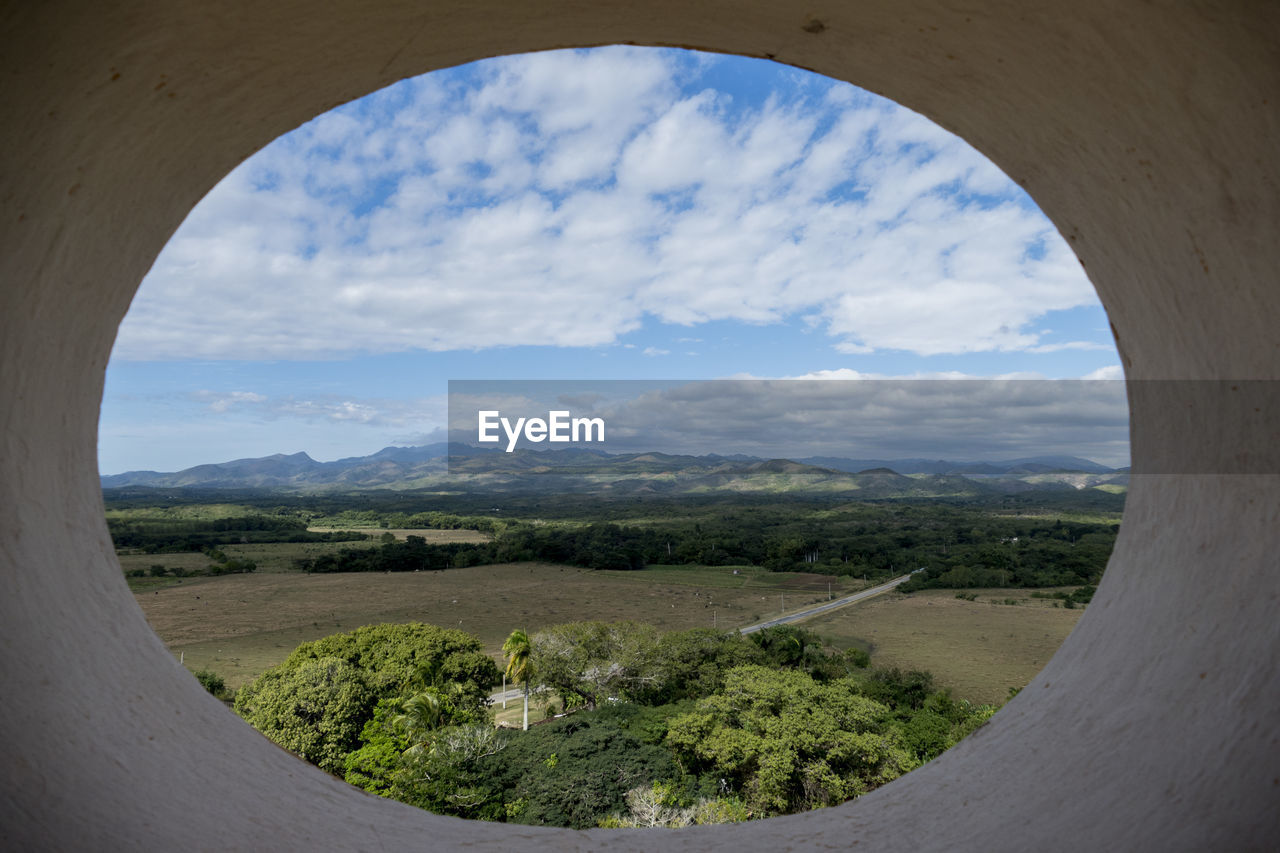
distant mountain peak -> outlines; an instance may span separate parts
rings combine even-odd
[[[1119,472],[1075,456],[1045,456],[997,462],[958,462],[939,459],[874,460],[837,457],[763,458],[739,454],[694,456],[659,452],[609,454],[596,449],[517,450],[515,454],[447,442],[421,446],[388,446],[368,456],[319,463],[304,451],[200,465],[173,473],[138,471],[101,477],[102,487],[203,488],[252,488],[296,490],[457,488],[505,491],[520,489],[569,492],[604,488],[616,494],[747,488],[789,490],[806,489],[890,496],[992,489],[1001,490],[1119,483]]]

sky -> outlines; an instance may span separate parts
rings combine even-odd
[[[325,114],[273,142],[225,177],[188,216],[148,273],[119,332],[108,373],[99,434],[101,471],[176,470],[200,463],[301,451],[325,461],[442,438],[448,380],[979,377],[1122,378],[1107,319],[1077,259],[1031,199],[982,155],[918,114],[849,85],[775,63],[670,49],[612,47],[498,58],[406,80]]]

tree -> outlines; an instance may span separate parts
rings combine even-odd
[[[659,682],[662,676],[658,662],[658,632],[653,626],[634,622],[592,622],[568,623],[551,627],[537,633],[533,638],[533,664],[541,683],[555,688],[568,700],[576,699],[589,710],[606,700],[629,698]]]
[[[281,666],[294,666],[306,659],[327,656],[339,657],[361,670],[370,687],[379,698],[402,696],[431,686],[460,685],[454,701],[456,707],[479,711],[486,706],[490,689],[500,680],[500,673],[491,659],[481,651],[482,645],[477,638],[462,631],[420,623],[367,625],[350,632],[334,634],[298,647]]]
[[[277,744],[329,772],[342,773],[347,753],[357,747],[362,727],[371,714],[376,698],[355,666],[335,657],[321,657],[302,661],[297,666],[274,668],[238,691],[234,707],[239,715]]]
[[[475,819],[496,820],[504,817],[501,786],[488,762],[505,749],[510,741],[511,734],[486,722],[472,725],[446,726],[432,732],[430,748],[402,755],[399,769],[392,776],[391,797],[437,813]]]
[[[865,792],[914,768],[919,761],[905,748],[889,707],[858,694],[857,685],[847,679],[821,684],[803,672],[750,665],[731,670],[721,691],[698,702],[694,711],[671,720],[666,740],[686,770],[715,773],[728,780],[750,808],[763,815],[788,813],[838,803]]]
[[[736,666],[752,663],[765,663],[765,656],[751,639],[736,632],[720,631],[710,628],[695,628],[682,631],[668,632],[658,638],[652,668],[654,680],[637,683],[627,691],[633,701],[648,705],[657,705],[710,695],[722,687],[725,673]]]
[[[434,688],[440,699],[440,711],[446,724],[472,723],[484,717],[490,688],[500,679],[497,667],[482,651],[479,639],[460,631],[417,623],[368,626],[301,645],[288,658],[239,691],[234,709],[248,722],[271,739],[330,772],[343,772],[347,754],[360,748],[360,736],[380,700],[392,700]],[[404,714],[403,706],[397,705],[394,713]]]
[[[420,753],[426,749],[433,732],[446,722],[449,715],[445,698],[439,688],[430,687],[406,699],[403,704],[403,712],[395,718],[395,725],[403,731],[410,745],[404,752],[413,754]]]
[[[506,662],[506,674],[509,679],[523,685],[524,702],[523,719],[523,730],[528,731],[529,687],[533,672],[532,665],[533,649],[530,637],[522,629],[514,629],[502,647]]]
[[[491,778],[503,788],[503,800],[509,807],[506,820],[514,823],[585,828],[595,826],[602,816],[625,809],[628,790],[657,781],[679,779],[679,769],[668,750],[661,746],[643,743],[611,721],[592,713],[572,715],[511,738],[503,755],[489,759]]]

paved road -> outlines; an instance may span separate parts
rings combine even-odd
[[[912,574],[907,574],[884,584],[861,591],[857,593],[781,617],[742,628],[739,633],[749,634],[774,626],[792,623],[843,607],[892,590],[909,579]]]

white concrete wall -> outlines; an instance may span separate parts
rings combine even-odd
[[[1135,482],[1113,560],[1093,605],[1047,669],[976,736],[923,769],[847,806],[762,823],[668,834],[547,831],[455,821],[361,794],[277,749],[200,690],[149,630],[122,579],[102,518],[94,445],[104,371],[116,328],[141,277],[184,215],[217,180],[258,147],[326,109],[407,76],[493,54],[620,42],[678,45],[775,58],[879,91],[962,135],[1025,186],[1077,251],[1109,312],[1130,379],[1280,379],[1280,5],[1273,2],[1040,2],[1036,0],[821,0],[805,5],[775,0],[372,0],[105,3],[9,2],[0,10],[3,237],[0,246],[0,629],[0,846],[13,850],[456,849],[805,849],[823,846],[881,850],[1273,850],[1280,823],[1280,620],[1277,616],[1280,488],[1276,395],[1264,392],[1220,414],[1187,396],[1181,383],[1133,386]],[[1170,461],[1196,461],[1202,474],[1168,474]]]

